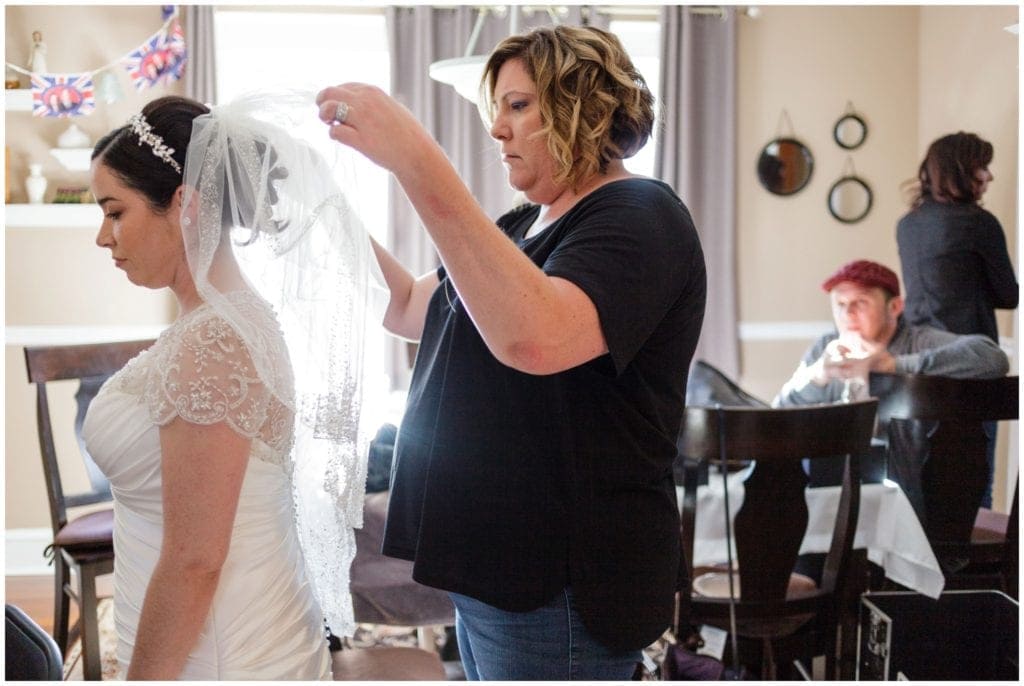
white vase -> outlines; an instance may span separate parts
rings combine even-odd
[[[90,147],[91,143],[88,135],[73,123],[57,138],[57,144],[59,148],[85,148]]]
[[[47,179],[41,174],[42,165],[38,163],[29,164],[30,174],[25,180],[28,197],[30,204],[42,204],[47,185]]]

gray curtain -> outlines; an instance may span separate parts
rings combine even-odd
[[[739,360],[735,252],[736,49],[736,8],[723,8],[723,15],[694,13],[682,6],[666,6],[661,9],[661,47],[660,86],[663,123],[656,152],[655,175],[675,188],[691,212],[701,239],[707,265],[708,284],[706,313],[695,359],[704,359],[735,379],[739,374]]]
[[[214,8],[209,5],[188,5],[183,8],[183,27],[188,55],[185,67],[184,83],[186,96],[203,103],[216,104],[216,70],[214,30]]]
[[[464,56],[478,14],[475,6],[443,7],[389,7],[387,13],[388,36],[391,56],[391,94],[409,108],[445,150],[454,166],[485,211],[495,219],[513,206],[514,196],[501,163],[497,145],[484,125],[474,104],[457,94],[454,87],[431,80],[428,75],[429,66],[433,61]],[[439,266],[439,261],[430,239],[398,184],[392,178],[390,184],[390,209],[388,240],[391,251],[402,264],[417,276]],[[388,370],[393,389],[407,388],[411,370],[413,347],[389,337]],[[489,54],[495,45],[510,33],[511,17],[488,14],[472,54]],[[553,22],[547,12],[525,12],[517,7],[519,31]],[[558,19],[562,23],[580,24],[584,9],[578,6],[569,9],[567,15]],[[598,20],[591,12],[591,24]]]

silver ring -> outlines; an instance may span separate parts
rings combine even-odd
[[[344,102],[338,102],[333,120],[340,124],[344,124],[349,113],[350,109],[348,104]]]

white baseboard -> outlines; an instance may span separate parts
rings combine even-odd
[[[784,321],[738,322],[738,336],[741,341],[770,341],[797,340],[810,342],[835,328],[833,323],[829,320],[821,320],[819,321]]]
[[[4,548],[5,568],[5,576],[26,576],[53,575],[53,568],[44,557],[43,552],[52,539],[52,532],[47,528],[5,529],[5,544]]]

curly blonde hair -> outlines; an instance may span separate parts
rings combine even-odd
[[[492,125],[497,114],[493,99],[498,73],[505,62],[519,58],[536,86],[541,119],[549,150],[559,167],[554,181],[568,184],[575,190],[586,180],[599,173],[605,173],[611,160],[631,157],[645,145],[652,133],[655,117],[653,96],[616,36],[597,27],[560,26],[538,27],[524,34],[506,38],[494,50],[487,61],[481,83],[480,111],[483,118]]]

